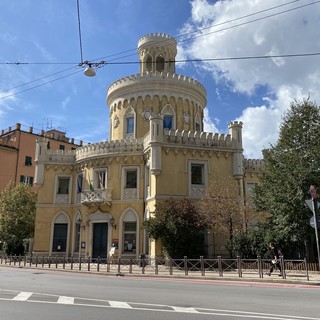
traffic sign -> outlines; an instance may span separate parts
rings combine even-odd
[[[315,220],[313,216],[310,218],[310,222],[309,222],[311,227],[314,228],[315,228]],[[320,216],[317,216],[317,226],[319,230],[320,224]]]
[[[313,206],[312,202],[315,201],[311,199],[309,200],[305,200],[306,205],[307,204],[311,211],[313,211]],[[319,209],[320,205],[319,199],[316,199],[315,204],[316,202],[316,208],[315,208],[316,210]]]

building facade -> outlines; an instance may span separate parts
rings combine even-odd
[[[141,38],[138,43],[138,53],[140,61],[140,73],[117,80],[107,90],[107,103],[110,109],[110,140],[79,147],[75,150],[56,152],[47,148],[47,137],[38,137],[35,161],[36,165],[35,184],[39,190],[33,253],[38,254],[77,256],[106,258],[112,246],[117,257],[137,258],[142,251],[150,256],[162,256],[161,246],[147,238],[142,226],[143,221],[151,216],[157,202],[169,199],[198,199],[217,173],[221,175],[232,176],[239,182],[239,191],[244,197],[252,184],[257,183],[262,162],[258,160],[247,160],[243,159],[242,134],[242,123],[234,121],[229,123],[227,135],[203,131],[204,108],[206,107],[206,89],[194,79],[175,73],[175,60],[177,49],[175,38],[162,34],[150,34]],[[207,235],[208,257],[225,252],[224,239],[214,239]]]
[[[53,129],[46,131],[42,130],[37,132],[31,127],[24,129],[21,124],[17,123],[14,128],[10,127],[6,129],[1,130],[0,139],[0,158],[1,162],[0,169],[0,191],[6,188],[10,181],[17,183],[25,183],[32,186],[34,181],[35,167],[34,161],[35,155],[37,136],[46,137],[47,141],[47,148],[54,150],[73,150],[82,145],[83,142],[75,143],[74,139],[67,138],[65,132]]]

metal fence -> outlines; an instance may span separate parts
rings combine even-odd
[[[0,265],[4,265],[45,269],[53,269],[108,273],[117,275],[134,274],[150,275],[177,276],[187,276],[216,277],[232,276],[241,278],[246,276],[263,278],[270,267],[269,260],[265,260],[260,257],[256,259],[240,259],[239,257],[232,259],[227,259],[219,257],[212,259],[206,259],[202,257],[198,259],[189,259],[185,257],[181,259],[147,258],[131,259],[121,258],[117,259],[81,258],[58,256],[0,256]],[[283,271],[281,276],[284,280],[289,276],[305,277],[309,282],[309,274],[307,260],[287,260],[280,258],[280,264]]]

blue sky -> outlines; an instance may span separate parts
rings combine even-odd
[[[36,129],[56,128],[65,131],[69,137],[91,143],[109,139],[109,110],[106,104],[106,91],[110,84],[122,77],[139,73],[139,64],[112,64],[122,62],[138,62],[137,45],[140,36],[156,32],[166,33],[176,38],[178,43],[177,60],[208,60],[201,62],[180,62],[176,64],[176,72],[197,79],[207,88],[207,105],[205,115],[205,131],[226,133],[228,122],[236,120],[243,121],[244,154],[248,158],[262,158],[261,151],[277,141],[279,127],[283,114],[294,99],[300,100],[306,97],[320,105],[320,55],[304,55],[320,52],[320,0],[230,0],[226,1],[196,0],[79,0],[83,59],[94,62],[104,60],[108,63],[97,70],[97,76],[89,78],[83,75],[83,70],[77,66],[81,61],[76,0],[0,0],[0,129],[5,129],[19,122],[25,127],[32,126]],[[233,59],[237,58],[270,56],[264,59]],[[299,57],[281,57],[281,55],[305,54]]]

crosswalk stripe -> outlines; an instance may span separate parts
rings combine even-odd
[[[24,301],[28,300],[28,299],[32,294],[32,292],[20,292],[19,294],[15,296],[12,300],[19,301]]]
[[[177,312],[192,313],[198,313],[200,312],[195,309],[190,307],[182,307],[172,306],[173,310]]]
[[[111,307],[116,308],[125,308],[129,309],[133,308],[127,303],[118,301],[108,301],[108,303],[109,303]]]
[[[60,296],[57,302],[57,303],[64,304],[74,304],[74,299],[73,297],[61,296]]]

